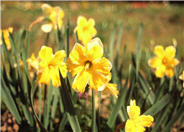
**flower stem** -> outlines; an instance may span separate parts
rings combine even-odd
[[[96,91],[92,90],[92,132],[97,132],[96,125],[96,116],[95,103],[95,92]]]

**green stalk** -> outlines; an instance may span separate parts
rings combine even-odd
[[[98,126],[99,126],[98,130],[100,131],[100,111],[101,113],[100,109],[101,99],[101,91],[99,91],[98,94],[98,106],[99,104],[98,111]]]
[[[97,132],[96,125],[96,117],[95,104],[95,92],[96,91],[92,90],[92,132]]]
[[[41,111],[42,99],[42,88],[39,87],[39,121],[41,121]],[[40,132],[40,128],[38,128],[38,132]]]

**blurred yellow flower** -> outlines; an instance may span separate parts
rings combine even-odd
[[[11,48],[11,45],[9,37],[9,33],[12,33],[13,32],[13,28],[11,27],[7,28],[9,29],[0,30],[0,37],[1,41],[0,39],[0,45],[4,44],[3,43],[2,33],[4,35],[4,39],[8,50],[12,49]]]
[[[45,32],[50,32],[53,28],[56,29],[57,29],[57,26],[60,30],[61,29],[63,22],[62,20],[64,16],[64,11],[59,7],[58,6],[54,7],[53,7],[48,4],[43,4],[42,7],[41,7],[46,17],[48,17],[48,18],[50,21],[49,25],[48,23],[43,25],[42,25],[41,29]]]
[[[169,77],[172,77],[174,74],[174,68],[179,62],[175,57],[176,50],[173,46],[169,46],[164,50],[163,46],[159,45],[154,48],[154,53],[156,56],[149,60],[148,63],[150,66],[151,67],[155,70],[155,73],[157,77],[161,78],[165,75]]]
[[[28,66],[28,70],[29,72],[31,77],[34,77],[34,73],[37,71],[39,71],[39,60],[40,59],[36,58],[35,57],[34,53],[33,53],[30,58],[27,59]]]
[[[77,26],[74,31],[75,32],[77,32],[78,38],[82,43],[82,44],[86,45],[97,33],[97,32],[94,26],[95,26],[95,22],[94,19],[90,18],[87,22],[87,19],[85,17],[81,16],[79,16],[77,20]]]
[[[103,56],[103,45],[100,39],[98,38],[96,38],[88,42],[86,46],[83,46],[77,43],[76,43],[74,47],[70,53],[69,58],[67,61],[68,70],[71,72],[72,76],[75,76],[75,78],[72,85],[72,88],[78,92],[84,93],[86,85],[89,84],[89,87],[95,89],[95,90],[99,90],[102,87],[108,82],[109,78],[110,71],[112,67],[111,62]]]
[[[67,74],[67,70],[66,63],[64,63],[64,59],[66,56],[66,54],[64,50],[61,50],[57,51],[53,56],[53,53],[52,48],[46,46],[42,46],[41,50],[39,52],[39,56],[38,56],[40,60],[39,64],[39,68],[38,79],[39,84],[44,84],[49,85],[50,81],[51,80],[52,80],[52,84],[57,87],[61,85],[60,83],[59,70],[64,78],[65,78]]]
[[[152,116],[148,115],[140,115],[140,107],[138,106],[136,106],[136,101],[134,100],[130,100],[130,106],[127,107],[127,113],[128,111],[129,118],[126,122],[125,127],[125,131],[128,132],[143,132],[145,131],[145,127],[150,127],[152,124],[154,120],[154,118]]]
[[[179,77],[179,79],[183,80],[184,81],[184,69],[182,73]],[[183,83],[183,89],[184,87],[184,82]]]

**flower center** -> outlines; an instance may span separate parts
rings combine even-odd
[[[88,26],[84,26],[83,29],[85,31],[89,30],[88,29]]]
[[[86,70],[91,68],[92,64],[89,60],[85,62],[84,65],[84,66]]]
[[[168,62],[167,58],[165,56],[162,60],[162,64],[166,65]]]
[[[49,69],[50,69],[56,66],[55,64],[51,63],[48,64]]]

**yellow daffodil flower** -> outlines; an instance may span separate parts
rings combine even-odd
[[[13,32],[13,28],[11,27],[7,28],[9,29],[0,30],[0,37],[1,41],[0,39],[0,44],[1,46],[3,42],[2,37],[2,33],[4,35],[4,39],[8,50],[12,49],[11,48],[11,45],[9,37],[9,33],[12,33]]]
[[[66,57],[66,54],[64,50],[61,50],[57,51],[53,56],[53,53],[52,48],[46,46],[42,46],[41,50],[39,52],[39,56],[38,56],[40,60],[39,64],[39,68],[38,79],[39,84],[44,84],[49,85],[50,81],[51,80],[52,80],[52,84],[57,87],[61,85],[60,83],[59,70],[64,78],[65,78],[67,74],[67,70],[66,63],[64,63],[64,57]]]
[[[182,73],[179,77],[179,79],[183,80],[184,81],[184,69]],[[184,87],[184,82],[183,83],[183,89]]]
[[[60,30],[61,29],[63,22],[62,20],[64,16],[64,11],[59,7],[58,6],[54,7],[53,7],[48,4],[43,4],[42,7],[42,9],[46,17],[48,17],[48,18],[50,21],[51,22],[43,25],[42,25],[41,29],[45,32],[50,32],[53,28],[56,29],[57,29],[57,26]]]
[[[156,76],[160,78],[161,78],[165,75],[169,77],[172,77],[174,74],[174,68],[179,62],[175,57],[176,50],[173,46],[169,46],[164,50],[163,46],[159,45],[154,48],[154,53],[156,56],[149,60],[148,63],[155,71]]]
[[[82,44],[86,45],[97,33],[97,32],[94,26],[95,26],[95,22],[94,19],[90,18],[87,22],[87,19],[85,17],[81,16],[79,16],[77,20],[77,26],[74,31],[75,32],[77,32],[78,38],[82,43]]]
[[[126,122],[125,127],[125,131],[128,132],[143,132],[145,131],[145,127],[150,127],[152,124],[154,120],[154,118],[152,116],[148,115],[140,115],[140,107],[138,106],[136,106],[136,101],[134,100],[130,100],[130,106],[127,107],[127,113],[128,111],[129,118]]]
[[[72,76],[75,76],[75,78],[72,85],[72,88],[78,92],[84,93],[86,85],[89,84],[90,88],[92,88],[96,90],[98,90],[102,87],[108,82],[109,78],[110,71],[112,67],[111,62],[103,56],[103,45],[100,39],[98,38],[96,38],[88,42],[86,46],[81,45],[77,43],[76,43],[74,47],[70,53],[69,58],[67,61],[68,70],[71,72]]]

